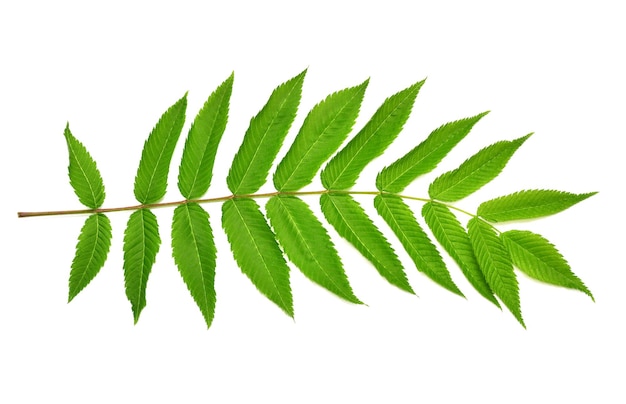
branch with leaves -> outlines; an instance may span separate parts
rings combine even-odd
[[[252,118],[226,178],[230,196],[203,198],[210,186],[219,144],[227,124],[234,74],[227,78],[207,99],[188,131],[179,168],[178,188],[184,200],[176,202],[160,202],[165,195],[171,159],[185,123],[187,93],[163,114],[145,142],[133,188],[138,205],[115,208],[102,208],[105,192],[102,177],[87,149],[72,134],[68,125],[63,133],[69,150],[69,181],[81,203],[89,209],[51,212],[19,212],[19,217],[68,214],[89,214],[79,236],[69,278],[69,301],[82,291],[104,266],[111,243],[112,229],[106,212],[131,211],[123,241],[123,266],[126,292],[136,323],[146,303],[146,286],[162,242],[153,208],[174,207],[171,235],[172,254],[182,278],[209,327],[213,321],[216,302],[215,279],[217,251],[209,216],[201,205],[205,203],[222,203],[222,224],[236,262],[258,290],[290,316],[294,315],[288,258],[306,277],[349,302],[362,303],[352,290],[341,259],[325,226],[304,199],[317,197],[326,222],[361,253],[388,282],[409,293],[414,293],[398,256],[388,240],[353,196],[372,195],[375,209],[395,235],[419,271],[450,292],[464,296],[454,282],[439,250],[407,203],[414,201],[424,203],[420,214],[438,244],[452,258],[477,292],[496,306],[504,305],[524,327],[515,268],[539,281],[592,294],[553,245],[539,234],[519,230],[499,231],[493,224],[541,217],[558,213],[593,195],[550,190],[524,190],[483,202],[474,214],[452,205],[495,179],[530,135],[489,145],[467,159],[458,168],[440,175],[430,184],[427,198],[403,195],[405,188],[421,175],[431,172],[488,112],[448,123],[432,131],[421,143],[378,173],[373,191],[352,190],[364,168],[383,153],[400,134],[424,80],[388,97],[358,133],[339,152],[354,127],[369,81],[332,93],[312,108],[283,159],[278,164],[272,178],[276,192],[259,194],[297,114],[306,70],[276,88],[261,111]],[[324,190],[303,191],[324,165],[320,177]],[[264,212],[256,201],[267,200]],[[457,217],[469,217],[465,227]]]

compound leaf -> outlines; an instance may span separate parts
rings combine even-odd
[[[112,233],[111,225],[108,217],[103,214],[92,214],[86,220],[81,230],[76,247],[75,257],[72,262],[69,283],[69,295],[68,302],[72,300],[80,291],[86,287],[89,283],[98,273],[104,264],[108,254],[111,243]]]
[[[143,204],[155,203],[165,195],[167,186],[167,179],[171,160],[175,147],[184,125],[187,102],[187,93],[162,115],[145,142],[134,185],[134,193],[137,200]]]
[[[288,152],[279,164],[274,175],[273,180],[276,189],[280,191],[295,191],[309,184],[323,163],[333,154],[346,138],[352,129],[358,115],[365,91],[369,82],[369,78],[360,85],[335,92],[319,103],[309,112],[300,130]]]
[[[589,290],[585,285],[571,270],[570,266],[559,252],[554,245],[540,235],[527,231],[512,230],[502,233],[500,236],[509,252],[514,265],[529,276],[540,281],[555,285],[578,290],[583,292],[594,300],[593,296]]]
[[[216,262],[216,250],[208,213],[199,205],[195,203],[188,203],[178,206],[174,211],[172,226],[172,249],[173,257],[181,275],[189,291],[200,310],[208,327],[211,325],[214,315],[216,300],[214,285]]]
[[[279,242],[288,258],[311,280],[342,298],[353,303],[362,303],[354,294],[344,271],[342,263],[333,243],[325,229],[306,203],[294,196],[273,196],[266,205],[267,215]]]
[[[69,153],[69,164],[68,169],[71,186],[82,204],[90,208],[95,209],[99,208],[103,203],[105,196],[105,192],[102,178],[94,160],[81,142],[76,139],[72,134],[67,123],[64,133]]]
[[[582,194],[576,194],[553,190],[526,190],[503,196],[484,202],[478,207],[477,214],[490,222],[501,222],[517,220],[530,219],[554,214],[562,211],[588,198],[596,193],[594,192]]]
[[[441,161],[470,131],[479,120],[488,113],[488,111],[475,116],[459,120],[445,124],[436,129],[421,143],[402,157],[384,169],[377,175],[376,184],[378,190],[387,192],[396,193],[402,192],[404,188],[418,177],[433,170]]]
[[[228,120],[229,104],[235,74],[231,74],[209,97],[197,115],[190,129],[184,147],[179,171],[178,186],[181,193],[186,199],[197,199],[206,193],[211,183],[213,168],[217,149],[225,129]]]
[[[493,144],[482,149],[463,163],[456,169],[443,174],[434,180],[429,187],[429,197],[442,201],[456,201],[468,196],[498,176],[514,153],[532,134],[510,141],[501,141]]]
[[[489,285],[494,292],[507,307],[524,328],[525,326],[521,313],[518,281],[516,278],[510,256],[502,241],[497,235],[491,226],[478,218],[474,217],[468,223],[468,234],[479,265]]]
[[[321,173],[322,185],[329,190],[344,190],[352,187],[367,164],[382,154],[398,135],[410,114],[417,95],[424,82],[423,80],[387,98],[368,122],[351,141],[330,160]]]
[[[367,215],[363,209],[349,194],[321,194],[320,201],[321,209],[328,222],[335,228],[338,234],[355,246],[359,252],[373,264],[380,274],[392,284],[409,293],[414,293],[404,272],[402,265],[388,241]]]
[[[124,255],[124,272],[126,296],[131,303],[135,324],[138,321],[140,314],[146,303],[146,287],[149,275],[158,251],[160,247],[161,241],[158,231],[158,225],[156,216],[149,209],[139,209],[132,213],[128,221],[124,236],[124,243],[123,247]]]
[[[446,289],[461,296],[464,296],[453,281],[447,268],[442,258],[436,248],[432,243],[415,218],[409,207],[403,202],[401,198],[393,195],[386,195],[382,194],[377,196],[374,201],[375,208],[392,229],[415,264],[418,270]]]
[[[247,198],[235,198],[224,202],[222,206],[222,224],[230,244],[233,255],[239,266],[261,293],[277,305],[289,316],[293,317],[293,302],[289,279],[289,268],[277,243],[276,238],[266,221],[257,204],[254,200]]]
[[[227,186],[234,195],[242,195],[254,193],[265,183],[268,173],[289,129],[295,118],[301,96],[301,92],[306,70],[279,86],[274,90],[266,104],[258,114],[252,118],[241,145],[235,156],[227,177]]]
[[[453,213],[446,206],[436,203],[430,202],[423,205],[422,214],[428,226],[437,240],[443,247],[459,266],[464,275],[469,282],[483,297],[491,302],[498,307],[501,307],[494,295],[481,270],[475,256],[473,249],[466,231]]]

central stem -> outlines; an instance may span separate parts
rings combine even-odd
[[[201,204],[208,203],[223,202],[235,198],[251,198],[255,199],[264,198],[269,198],[275,196],[299,196],[320,195],[328,193],[355,195],[377,195],[384,194],[393,195],[401,198],[423,202],[436,202],[462,213],[472,217],[476,217],[476,215],[451,205],[434,200],[430,198],[424,198],[405,195],[388,193],[379,191],[335,191],[324,190],[320,191],[297,191],[293,192],[285,191],[278,191],[266,193],[235,195],[231,195],[212,198],[185,200],[170,202],[164,202],[149,204],[141,204],[122,207],[90,209],[49,211],[29,212],[17,212],[19,218],[27,217],[50,216],[102,213],[125,211],[132,211],[145,208],[158,208],[178,206],[187,203],[192,202]]]

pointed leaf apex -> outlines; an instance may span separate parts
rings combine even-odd
[[[523,143],[534,134],[534,132],[530,132],[530,133],[526,135],[515,140],[513,141],[521,141],[519,142]]]
[[[409,88],[413,90],[418,90],[422,87],[426,80],[427,79],[423,79],[423,80],[417,82],[410,86]]]

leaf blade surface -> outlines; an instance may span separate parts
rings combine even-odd
[[[510,141],[501,141],[493,144],[482,149],[464,162],[456,169],[445,173],[435,179],[429,186],[429,196],[433,199],[449,202],[453,202],[468,196],[482,187],[499,175],[515,152],[528,138],[530,134],[523,137]]]
[[[340,258],[330,237],[321,223],[315,216],[307,204],[297,197],[289,196],[273,196],[266,205],[267,214],[276,236],[285,253],[289,258],[309,279],[345,300],[358,304],[362,303],[354,294],[347,278]]]
[[[315,106],[306,117],[292,145],[277,167],[273,180],[276,189],[280,191],[295,191],[309,184],[321,166],[337,149],[347,137],[355,123],[369,80],[365,80],[362,84],[333,93]]]
[[[111,225],[108,217],[100,213],[90,215],[86,220],[81,230],[75,252],[75,256],[72,262],[69,283],[69,291],[68,302],[72,301],[91,281],[98,273],[105,263],[111,244],[112,232]]]
[[[158,230],[158,224],[156,216],[148,209],[139,209],[131,214],[128,221],[124,236],[124,240],[123,249],[125,289],[126,295],[131,304],[135,324],[137,323],[141,312],[146,305],[146,286],[153,265],[160,247],[161,241]]]
[[[69,154],[69,158],[68,173],[71,185],[80,202],[89,208],[96,209],[102,205],[105,197],[105,192],[102,178],[95,162],[83,144],[73,136],[67,123],[64,133]]]
[[[206,101],[194,120],[186,140],[179,169],[178,186],[181,193],[186,199],[197,199],[206,193],[211,183],[215,158],[220,141],[227,125],[229,110],[229,105],[234,78],[232,73],[225,81],[216,88]]]
[[[409,293],[414,294],[405,274],[401,263],[388,241],[367,215],[361,206],[349,194],[321,194],[320,201],[321,209],[328,222],[336,229],[337,233],[348,241],[366,258],[372,263],[377,270],[388,282]]]
[[[243,142],[234,158],[227,177],[227,184],[230,191],[235,195],[245,195],[254,193],[265,183],[272,164],[278,153],[286,135],[294,120],[297,112],[301,96],[301,92],[306,70],[275,88],[266,104],[258,114],[251,119],[249,127],[244,136]]]
[[[289,268],[277,243],[276,238],[266,221],[256,202],[249,198],[235,198],[224,202],[222,206],[222,224],[227,236],[234,257],[244,274],[249,278],[259,291],[278,306],[288,315],[293,318],[293,301],[289,277]]]
[[[180,136],[185,119],[185,112],[187,104],[187,94],[186,94],[163,113],[145,142],[134,184],[134,193],[137,200],[143,204],[150,204],[159,201],[166,194],[167,181],[171,160],[177,141]]]
[[[178,206],[174,211],[171,236],[173,257],[181,275],[193,299],[202,313],[208,328],[211,326],[214,316],[216,301],[216,295],[214,286],[216,265],[216,247],[214,241],[208,213],[197,203],[187,203]]]
[[[445,206],[438,203],[430,202],[423,205],[422,214],[428,226],[437,240],[454,260],[459,266],[464,275],[469,282],[479,294],[499,308],[501,308],[500,304],[494,296],[492,291],[483,274],[476,259],[473,249],[466,231],[453,213]]]
[[[376,184],[378,190],[387,192],[396,193],[402,192],[404,188],[418,177],[433,170],[443,159],[470,131],[475,124],[489,112],[485,112],[475,116],[447,123],[431,132],[428,138],[395,162],[385,168],[377,175]]]
[[[554,245],[540,235],[529,231],[510,230],[501,234],[502,239],[511,256],[514,265],[527,275],[537,280],[554,285],[581,291],[586,294],[594,301],[593,295],[583,282],[572,272],[569,264]]]
[[[409,207],[403,202],[401,198],[393,195],[376,195],[374,203],[376,209],[396,235],[407,252],[415,264],[417,269],[438,284],[448,290],[463,297],[465,297],[453,281],[449,272],[442,258],[434,245],[416,220]]]
[[[575,194],[561,191],[551,190],[525,190],[486,201],[479,205],[477,212],[478,215],[491,222],[501,222],[530,219],[546,216],[558,213],[586,199],[595,194],[595,192],[582,194]]]
[[[521,310],[518,283],[513,268],[510,256],[502,241],[496,234],[494,230],[490,225],[475,217],[468,222],[468,234],[478,262],[490,287],[525,329],[525,325],[521,314]]]
[[[328,190],[343,190],[351,188],[355,183],[365,166],[375,158],[381,155],[388,146],[395,140],[409,116],[418,93],[424,82],[423,80],[387,98],[367,123],[351,141],[332,158],[321,172],[321,178],[324,188]]]

